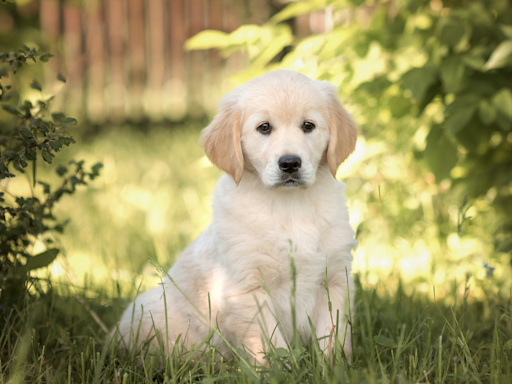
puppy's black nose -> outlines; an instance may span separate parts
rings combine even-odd
[[[299,170],[301,166],[301,158],[295,155],[285,155],[285,156],[280,157],[278,162],[280,170],[284,172],[290,173],[290,174]]]

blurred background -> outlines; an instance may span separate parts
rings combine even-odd
[[[208,162],[198,142],[200,132],[214,114],[218,99],[241,83],[270,69],[283,68],[299,70],[310,77],[333,82],[340,90],[340,99],[359,124],[358,149],[338,171],[338,179],[345,181],[352,223],[360,245],[355,251],[354,270],[360,274],[363,283],[392,291],[401,280],[408,292],[420,291],[448,299],[466,279],[471,286],[471,297],[481,300],[492,294],[511,292],[512,210],[512,6],[507,0],[444,1],[402,0],[376,1],[352,0],[279,1],[275,0],[93,0],[83,1],[21,0],[0,4],[0,51],[16,50],[21,44],[42,49],[55,55],[48,64],[24,66],[43,86],[42,96],[56,95],[50,109],[79,119],[80,124],[71,131],[76,140],[72,156],[91,165],[99,161],[104,164],[101,177],[56,207],[55,216],[70,220],[63,235],[55,235],[65,251],[42,275],[50,274],[54,280],[79,284],[86,280],[107,286],[154,285],[157,279],[149,259],[168,268],[183,249],[208,225],[211,214],[211,195],[220,172]],[[18,178],[3,186],[10,191],[39,194],[26,179]],[[23,98],[38,99],[42,94],[21,83]],[[47,166],[41,179],[57,184],[54,166]],[[70,160],[71,153],[64,152],[59,161]],[[0,120],[10,117],[0,110]]]
[[[53,108],[65,109],[68,113],[93,123],[115,122],[180,121],[187,117],[199,118],[215,109],[217,99],[232,88],[227,77],[246,67],[249,62],[242,53],[225,59],[216,50],[190,52],[183,49],[185,41],[199,32],[209,28],[231,33],[243,24],[262,24],[286,4],[269,0],[253,1],[219,0],[93,0],[89,1],[21,0],[12,5],[4,5],[0,18],[2,40],[12,46],[29,42],[42,46],[55,55],[44,74],[46,87],[51,91],[58,90],[61,84],[56,77],[57,73],[65,74],[67,85],[57,96]],[[317,17],[311,25],[316,32],[325,31],[324,20]],[[304,23],[300,27],[301,33],[308,34],[312,27]]]

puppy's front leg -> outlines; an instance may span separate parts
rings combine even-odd
[[[335,348],[335,336],[337,334],[338,339],[342,346],[344,351],[347,356],[351,355],[352,351],[351,342],[351,328],[347,321],[349,314],[349,305],[352,305],[353,299],[353,284],[350,276],[348,284],[345,282],[341,284],[332,282],[328,284],[329,290],[329,296],[325,290],[322,290],[317,306],[317,315],[315,324],[316,336],[323,351],[328,354],[333,353],[328,347]],[[329,308],[329,298],[331,303],[331,311]],[[350,296],[348,291],[347,286],[350,286]],[[338,328],[336,331],[336,325],[338,321]]]
[[[266,293],[261,292],[255,293],[253,292],[238,296],[235,300],[231,300],[230,306],[231,310],[230,321],[230,329],[237,344],[242,345],[253,354],[257,363],[263,365],[267,365],[263,352],[269,351],[273,348],[287,348],[288,346],[279,327],[279,321],[274,309],[271,301]]]

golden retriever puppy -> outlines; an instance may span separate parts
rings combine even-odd
[[[350,329],[347,324],[348,308],[354,291],[351,273],[352,250],[356,243],[349,221],[343,190],[344,184],[335,179],[336,170],[355,148],[356,130],[354,122],[337,100],[337,89],[328,82],[312,80],[296,71],[277,70],[258,77],[239,87],[222,99],[219,112],[202,134],[202,140],[208,159],[226,173],[218,182],[213,197],[213,216],[210,225],[182,254],[170,270],[162,285],[140,295],[124,314],[117,328],[117,336],[128,346],[151,339],[151,343],[157,345],[156,331],[167,349],[172,348],[178,337],[189,348],[200,343],[208,334],[212,326],[218,325],[221,335],[215,334],[211,342],[226,351],[226,343],[251,351],[258,362],[264,362],[262,352],[274,347],[286,348],[294,338],[290,297],[293,284],[291,261],[292,257],[296,273],[295,296],[296,328],[301,334],[302,340],[311,340],[313,331],[325,350],[334,343],[330,338],[337,323],[339,328],[337,333],[347,355],[351,353]]]

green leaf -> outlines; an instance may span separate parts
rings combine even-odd
[[[462,61],[468,67],[473,68],[471,69],[481,70],[485,64],[485,62],[482,57],[474,55],[469,55],[471,56],[465,56]]]
[[[431,129],[427,137],[425,150],[424,153],[424,157],[430,169],[435,176],[437,183],[449,177],[452,169],[457,163],[458,159],[457,154],[457,149],[451,142],[440,125],[434,125]]]
[[[4,149],[3,154],[6,157],[15,158],[17,155],[16,151],[10,150],[5,150]]]
[[[37,269],[48,266],[52,262],[53,262],[59,253],[59,249],[50,249],[37,255],[30,257],[25,265],[17,268],[16,271],[17,274],[24,274],[32,270]]]
[[[23,104],[23,108],[28,111],[32,109],[33,109],[33,105],[32,104],[29,100],[25,100]]]
[[[428,89],[437,79],[437,68],[431,65],[427,65],[421,68],[415,68],[407,72],[402,78],[402,88],[410,90],[412,93],[413,97],[421,103]]]
[[[504,24],[499,26],[500,30],[510,39],[512,39],[512,25],[506,25]]]
[[[18,116],[22,116],[21,112],[17,109],[7,105],[5,105],[1,107],[3,108],[3,109],[13,115]]]
[[[453,102],[446,106],[445,110],[445,114],[450,115],[461,110],[467,110],[473,107],[477,107],[480,102],[482,98],[481,95],[474,93],[465,93],[462,95],[457,95]]]
[[[64,174],[68,172],[68,171],[67,167],[63,166],[64,165],[59,165],[58,167],[57,165],[56,172],[57,174],[62,177]]]
[[[55,123],[60,123],[64,121],[65,117],[66,116],[62,113],[58,112],[59,113],[53,113],[51,114],[52,118],[53,119]]]
[[[455,93],[460,87],[464,74],[464,67],[463,63],[460,59],[456,57],[452,57],[444,61],[440,66],[440,75],[445,89],[447,93]]]
[[[40,61],[45,62],[45,63],[49,61],[53,56],[54,58],[54,55],[48,53],[43,55],[40,58],[39,57]]]
[[[488,126],[494,122],[496,118],[497,112],[496,108],[493,104],[486,100],[482,100],[479,105],[478,108],[478,114],[480,119],[484,125]]]
[[[276,14],[269,20],[269,24],[276,24],[288,19],[292,18],[319,10],[324,9],[328,5],[328,1],[324,0],[315,0],[311,1],[300,1],[292,3],[287,6],[282,10]]]
[[[228,35],[227,46],[245,46],[248,44],[255,44],[261,39],[264,32],[271,30],[271,27],[262,27],[258,25],[253,25],[249,24],[247,25],[243,25]]]
[[[498,253],[499,252],[507,253],[512,252],[512,238],[509,238],[501,244],[500,245],[498,249]],[[511,348],[512,350],[512,346],[511,344]],[[512,340],[511,341],[508,342],[511,342]]]
[[[475,113],[476,107],[472,107],[467,109],[462,109],[451,115],[446,119],[445,124],[447,131],[453,135],[457,134],[460,131],[467,125]]]
[[[89,176],[92,181],[93,179],[94,181],[95,177],[99,176],[99,172],[102,167],[103,169],[103,164],[101,163],[97,163],[93,165],[91,169],[91,173],[89,173]]]
[[[36,121],[36,125],[39,129],[41,131],[44,133],[48,133],[49,131],[48,127],[48,123],[45,121],[39,118]]]
[[[389,348],[393,348],[397,347],[397,343],[391,339],[388,338],[382,335],[377,335],[373,337],[374,342],[379,345],[385,347]]]
[[[36,160],[37,156],[37,153],[34,151],[27,147],[25,151],[25,158],[28,160]]]
[[[72,143],[74,143],[74,141],[73,139],[68,137],[60,136],[58,139],[58,141],[64,145],[68,146]]]
[[[295,348],[290,351],[290,355],[294,357],[295,359],[299,359],[300,357],[304,352],[304,348],[299,346],[300,347]]]
[[[63,126],[73,126],[78,124],[78,121],[74,118],[70,117],[66,117],[63,124],[65,125]]]
[[[93,165],[91,169],[92,169],[92,171],[95,175],[99,175],[99,171],[102,167],[103,169],[103,164],[101,163],[97,163]]]
[[[253,62],[253,67],[263,67],[286,47],[292,43],[293,39],[292,33],[288,26],[283,26],[282,30],[280,31],[279,35],[272,39],[272,40],[258,56]]]
[[[488,61],[485,63],[484,68],[486,70],[502,67],[508,62],[512,55],[512,40],[506,40],[499,45],[493,52],[490,57]]]
[[[27,127],[23,126],[20,130],[21,135],[28,139],[32,139],[34,138],[33,134]]]
[[[494,105],[498,110],[508,117],[509,120],[512,120],[512,91],[508,88],[504,88],[499,91],[493,96],[492,101]]]
[[[511,339],[507,341],[504,346],[506,350],[512,350],[512,339]]]
[[[39,91],[42,91],[41,85],[35,80],[33,80],[30,85],[31,88]]]
[[[215,48],[222,48],[226,46],[228,41],[228,35],[227,33],[215,30],[204,30],[195,35],[187,40],[184,46],[186,50],[199,50]]]
[[[437,95],[442,94],[442,85],[441,81],[436,81],[428,88],[422,100],[418,104],[418,117],[422,114],[425,109],[432,101]]]
[[[55,132],[55,125],[53,121],[46,121],[46,126],[51,132]]]
[[[446,44],[452,48],[457,46],[463,37],[466,31],[464,25],[455,21],[451,21],[443,26],[441,30],[440,36],[439,38],[442,43]]]
[[[393,98],[392,96],[387,104],[391,113],[393,117],[398,118],[402,117],[411,112],[411,101],[403,97],[399,96],[393,96]]]
[[[50,140],[49,143],[50,146],[53,150],[58,151],[62,146],[62,144],[58,141],[54,140]]]
[[[276,348],[275,351],[276,356],[281,357],[285,357],[288,353],[288,351],[286,349],[282,348]]]
[[[0,180],[8,177],[12,177],[14,176],[10,173],[8,168],[4,163],[0,162]]]
[[[52,163],[52,160],[55,156],[48,151],[44,149],[41,151],[43,159],[50,164]]]

